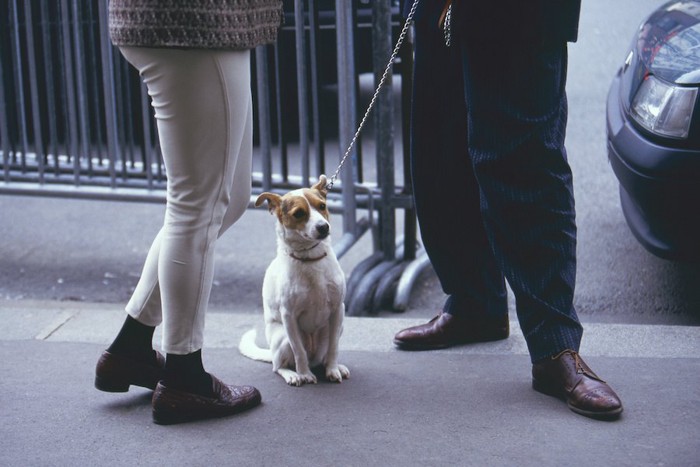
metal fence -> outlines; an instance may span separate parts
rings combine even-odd
[[[0,0],[0,193],[76,198],[164,202],[166,175],[162,162],[155,123],[146,90],[137,73],[109,42],[106,20],[107,0]],[[374,77],[372,88],[389,60],[401,21],[398,1],[384,0],[284,0],[285,19],[277,44],[257,48],[253,56],[254,96],[256,107],[253,197],[263,191],[283,191],[311,184],[321,172],[332,174],[356,131],[362,99],[362,76]],[[412,50],[406,43],[395,68],[401,77],[398,93],[390,77],[372,112],[374,124],[355,146],[329,196],[329,207],[343,216],[343,235],[334,247],[341,257],[368,231],[373,237],[374,253],[355,267],[348,280],[347,312],[351,315],[373,314],[380,309],[406,310],[413,283],[429,262],[418,244],[405,151],[395,150],[397,93],[402,108],[407,108]],[[403,210],[403,233],[397,237],[396,211]],[[407,113],[402,111],[400,134],[406,136]]]

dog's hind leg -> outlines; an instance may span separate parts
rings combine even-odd
[[[266,332],[272,353],[272,370],[283,378],[287,384],[294,386],[300,386],[306,383],[317,383],[316,378],[312,374],[312,378],[304,377],[295,371],[295,356],[282,324],[278,322],[268,323],[266,327]]]
[[[286,332],[286,338],[283,344],[288,346],[293,357],[294,364],[294,368],[300,380],[298,385],[308,383],[317,383],[316,376],[311,372],[307,352],[304,346],[304,340],[295,317],[292,313],[282,308],[281,313],[282,323]],[[285,378],[290,385],[291,383]]]

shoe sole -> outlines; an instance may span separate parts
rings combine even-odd
[[[200,408],[190,406],[184,409],[177,401],[164,401],[156,402],[157,397],[157,393],[154,393],[152,405],[152,418],[154,423],[160,425],[168,425],[210,419],[214,419],[232,416],[251,409],[258,406],[262,403],[262,398],[259,392],[255,396],[246,402],[233,406],[213,408],[211,407],[203,410]]]
[[[158,425],[171,425],[205,420],[223,418],[235,415],[249,409],[247,408],[234,411],[223,413],[200,415],[186,415],[170,412],[164,412],[153,410],[152,415],[153,422]]]
[[[259,400],[248,405],[218,413],[214,412],[209,412],[205,414],[198,415],[190,413],[186,414],[179,413],[168,411],[162,411],[155,409],[152,410],[152,418],[154,423],[160,425],[170,425],[203,420],[222,418],[235,415],[253,408],[261,404]]]
[[[567,399],[566,395],[534,379],[532,381],[532,386],[534,390],[541,393],[561,400],[567,403],[568,408],[575,413],[599,420],[614,420],[620,417],[623,410],[623,406],[606,412],[595,412],[589,411],[573,406]]]
[[[567,406],[568,406],[570,410],[581,415],[600,420],[610,421],[618,419],[623,411],[623,407],[606,412],[592,412],[583,410],[574,406],[567,402]]]
[[[462,345],[498,341],[507,339],[509,336],[509,332],[502,335],[478,339],[472,339],[461,341],[457,341],[440,344],[413,344],[394,340],[393,342],[396,347],[401,350],[413,350],[417,351],[430,350],[439,350]]]
[[[430,350],[436,350],[445,349],[458,344],[451,344],[453,343],[448,344],[430,345],[422,345],[408,344],[398,341],[394,340],[394,343],[397,348],[401,350],[413,350],[417,351]]]
[[[153,423],[160,425],[170,425],[194,421],[201,419],[208,417],[192,417],[184,416],[179,414],[158,412],[154,410],[152,413]]]
[[[144,383],[136,381],[128,382],[130,383],[118,382],[105,377],[96,376],[94,383],[95,388],[103,392],[118,393],[123,393],[128,392],[131,386],[136,386],[151,390],[151,391],[155,389],[155,384]]]

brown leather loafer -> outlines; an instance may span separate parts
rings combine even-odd
[[[441,312],[426,324],[415,326],[399,331],[394,338],[394,344],[401,350],[427,350],[440,349],[461,344],[491,341],[505,339],[509,336],[509,324],[508,315],[496,318],[483,316],[475,317],[471,316],[465,317],[455,316],[448,313]]]
[[[544,361],[534,364],[532,368],[533,382],[533,388],[542,393],[559,398],[567,402],[568,407],[574,412],[594,418],[605,419],[615,419],[622,413],[623,409],[620,399],[610,386],[593,372],[576,352],[572,350],[565,350],[559,354]]]
[[[99,390],[107,392],[127,392],[131,385],[139,386],[153,390],[163,376],[165,363],[165,358],[159,352],[155,352],[156,362],[143,362],[104,351],[100,357],[96,366],[95,387]]]
[[[261,394],[257,389],[251,386],[237,386],[227,385],[211,374],[214,394],[213,398],[206,397],[176,389],[166,387],[160,382],[154,391],[152,401],[154,422],[161,425],[178,423],[202,419],[221,417],[238,413],[261,404]]]

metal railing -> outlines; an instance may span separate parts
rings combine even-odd
[[[75,198],[160,202],[165,200],[166,175],[161,157],[156,128],[147,92],[138,75],[110,43],[107,30],[107,0],[1,0],[0,13],[0,193]],[[360,76],[382,73],[401,22],[396,1],[285,0],[285,19],[277,44],[257,48],[253,56],[254,96],[256,107],[253,197],[263,191],[283,191],[312,184],[320,173],[332,173],[356,130],[358,109],[362,104]],[[413,283],[429,262],[416,239],[416,226],[405,147],[395,168],[395,94],[391,80],[380,93],[373,114],[373,135],[363,137],[365,144],[357,144],[329,196],[329,207],[343,216],[343,235],[334,247],[340,258],[369,230],[373,236],[374,253],[355,267],[348,280],[347,312],[351,315],[370,315],[381,309],[406,310]],[[407,108],[412,51],[407,44],[400,54],[401,83],[399,92],[402,108]],[[404,233],[396,239],[396,210],[404,210]],[[368,163],[367,148],[375,150],[374,164]],[[399,118],[405,140],[407,117]]]

